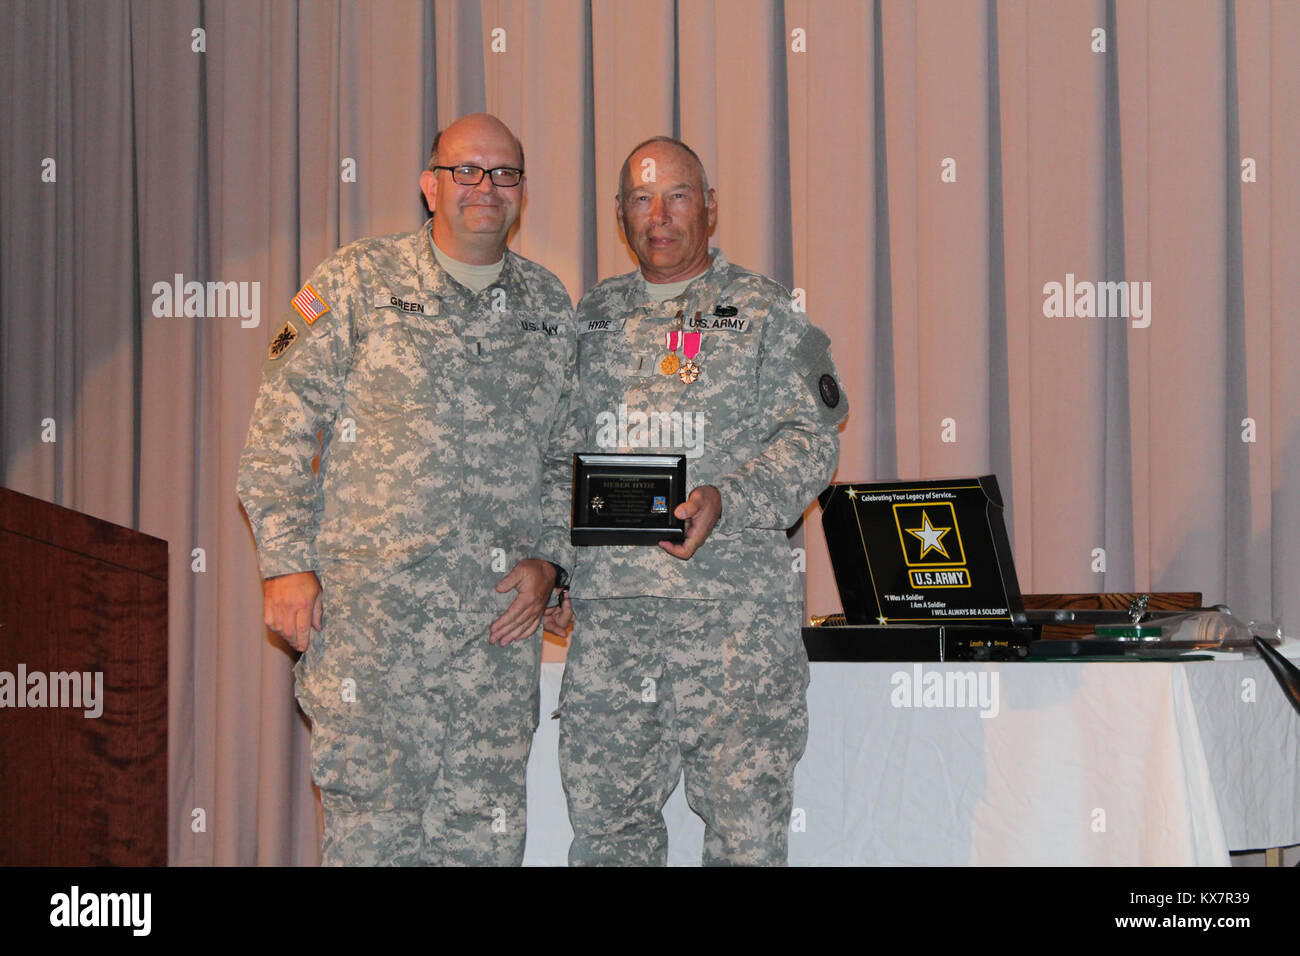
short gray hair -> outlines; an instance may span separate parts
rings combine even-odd
[[[666,143],[677,147],[686,152],[696,164],[699,170],[703,193],[707,195],[710,187],[703,162],[693,149],[679,139],[664,135],[658,135],[645,140],[634,147],[629,153],[621,167],[619,178],[619,189],[615,198],[621,202],[623,194],[622,185],[625,176],[630,176],[630,161],[633,155],[644,147],[657,143]]]

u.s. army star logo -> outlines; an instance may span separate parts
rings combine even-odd
[[[287,320],[282,328],[271,341],[268,352],[269,359],[274,360],[280,358],[296,339],[299,334],[294,325]]]
[[[896,503],[892,506],[910,586],[917,590],[935,588],[970,588],[972,583],[954,505],[949,501]]]
[[[923,509],[922,514],[922,526],[918,528],[905,528],[907,532],[919,539],[923,545],[919,557],[923,559],[929,551],[934,550],[938,552],[946,559],[950,559],[950,555],[942,543],[942,537],[950,531],[952,527],[935,527],[931,524],[928,513]]]

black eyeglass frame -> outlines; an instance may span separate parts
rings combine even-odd
[[[494,168],[489,170],[473,164],[459,164],[455,166],[440,165],[431,167],[431,171],[448,170],[451,174],[454,182],[460,185],[476,186],[481,183],[485,175],[489,176],[494,186],[498,188],[512,188],[518,186],[524,178],[524,170],[514,167],[503,166]],[[498,183],[497,174],[502,172],[515,174],[519,177],[512,183]],[[457,170],[472,170],[477,171],[478,176],[469,182],[457,176]]]

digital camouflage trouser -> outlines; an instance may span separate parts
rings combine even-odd
[[[569,852],[569,864],[666,864],[667,834],[661,811],[684,768],[687,803],[705,820],[704,864],[786,864],[794,769],[806,744],[808,663],[800,635],[799,605],[756,601],[720,602],[635,598],[573,602],[577,622],[567,659],[560,700],[560,765],[575,837]]]
[[[503,648],[487,643],[490,623],[498,613],[430,610],[417,576],[404,572],[377,582],[338,581],[324,576],[324,627],[296,666],[298,700],[312,722],[312,776],[321,790],[325,821],[321,861],[327,865],[397,865],[422,864],[515,865],[522,861],[525,835],[525,772],[539,705],[540,633]]]

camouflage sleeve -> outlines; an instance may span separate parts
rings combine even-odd
[[[572,454],[579,449],[581,439],[577,416],[578,397],[577,388],[577,340],[575,324],[571,320],[566,359],[566,373],[563,389],[544,449],[541,512],[542,533],[532,555],[559,564],[572,574],[576,560],[570,537],[572,490]]]
[[[321,452],[320,433],[327,440],[342,400],[351,354],[350,299],[344,282],[331,260],[319,267],[290,307],[268,346],[261,384],[240,462],[237,488],[255,535],[262,578],[318,569],[315,541],[322,505],[321,487],[311,462]]]
[[[838,461],[839,440],[838,427],[847,415],[848,405],[831,357],[829,337],[800,313],[776,303],[765,320],[759,368],[758,406],[764,421],[757,454],[714,482],[722,495],[723,511],[717,530],[724,534],[744,528],[788,529],[832,478]]]

